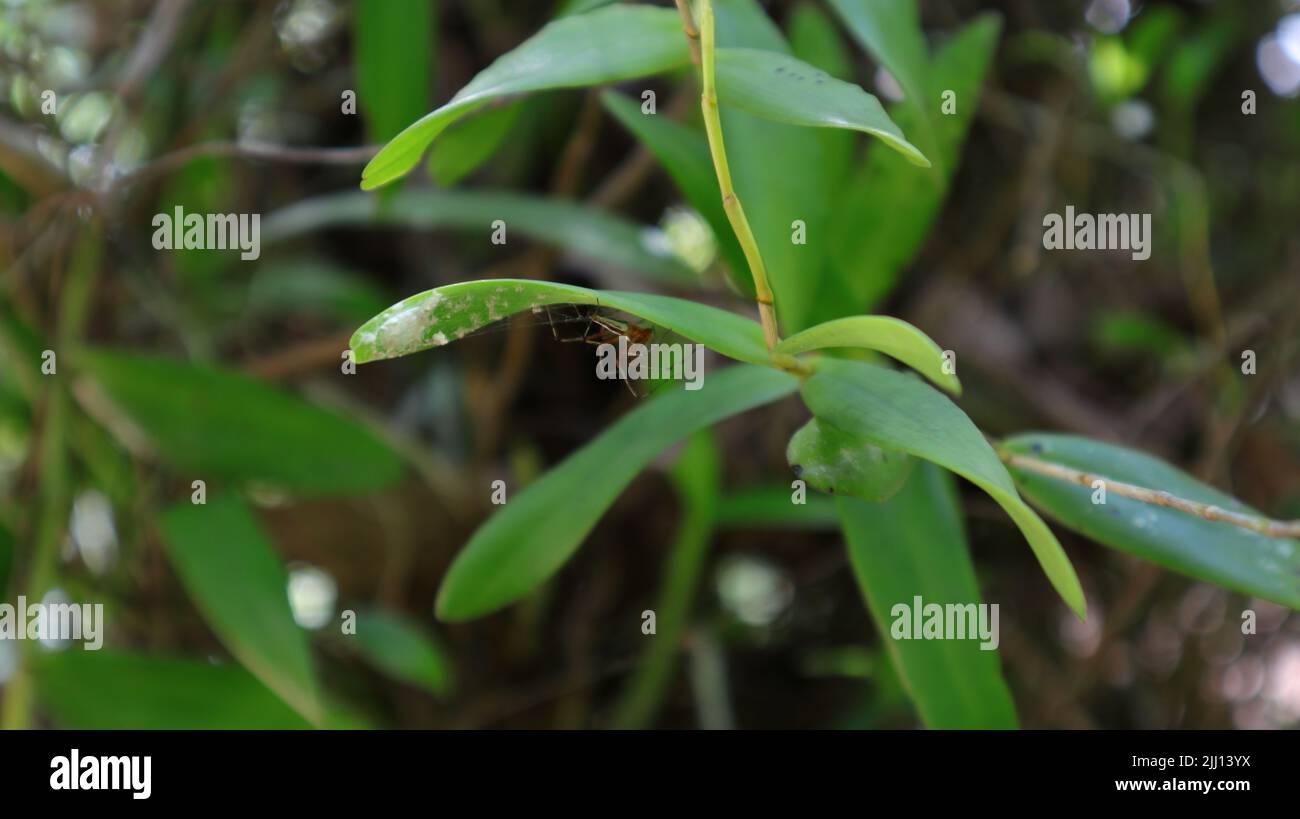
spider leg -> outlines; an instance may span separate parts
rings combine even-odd
[[[557,328],[556,328],[554,320],[551,313],[549,304],[544,306],[547,317],[548,324],[549,324],[552,331],[553,337],[556,341],[560,340]]]
[[[571,343],[576,342],[587,342],[589,339],[590,330],[592,322],[590,316],[587,317],[587,323],[584,327],[582,333],[576,336],[570,337],[561,337],[558,332],[555,321],[551,315],[549,306],[545,307],[552,331],[554,340]]]

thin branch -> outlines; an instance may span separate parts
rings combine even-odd
[[[308,340],[282,350],[252,359],[243,364],[243,369],[256,377],[269,380],[281,380],[330,365],[340,364],[342,352],[348,348],[351,330],[329,336]]]
[[[171,49],[192,0],[160,0],[155,6],[143,34],[130,55],[119,82],[119,98],[129,102],[138,94],[144,83],[156,70]]]
[[[1085,472],[999,449],[999,456],[1008,465],[1060,480],[1091,487],[1100,481],[1107,492],[1154,505],[1175,509],[1211,521],[1228,523],[1272,538],[1289,538],[1300,537],[1300,521],[1281,521],[1229,511],[1215,505],[1205,504],[1180,497],[1163,490],[1155,490],[1117,481],[1098,475]]]
[[[688,4],[688,0],[675,0],[677,8],[681,17],[683,31],[687,38],[693,62],[697,66],[701,65],[700,44],[700,34],[694,23]]]
[[[615,209],[630,200],[646,179],[659,165],[658,159],[643,143],[638,142],[632,154],[615,167],[587,197],[587,203],[605,209]],[[693,95],[686,90],[674,94],[661,110],[663,115],[674,120],[680,120],[687,111]]]

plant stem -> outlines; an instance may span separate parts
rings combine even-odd
[[[1211,521],[1228,523],[1269,537],[1280,538],[1300,537],[1300,521],[1281,521],[1229,511],[1220,507],[1183,498],[1163,490],[1155,490],[1117,481],[1101,476],[1043,461],[999,448],[998,453],[1002,460],[1009,465],[1049,477],[1092,487],[1097,480],[1102,482],[1107,492],[1151,504],[1174,509]]]
[[[71,408],[68,390],[64,382],[71,353],[83,330],[97,278],[101,233],[97,223],[74,247],[67,277],[59,297],[55,345],[63,359],[56,359],[56,370],[47,376],[41,427],[36,455],[40,470],[36,501],[39,509],[32,553],[20,593],[39,602],[57,582],[60,550],[67,525],[72,493],[69,471],[68,444]],[[36,645],[29,642],[21,646],[21,664],[7,686],[0,718],[0,729],[24,729],[32,724],[35,705],[35,691],[32,665],[38,653]],[[66,369],[57,370],[59,363]]]
[[[780,340],[773,295],[755,236],[746,217],[742,204],[733,186],[724,141],[716,91],[715,23],[711,0],[701,0],[698,4],[699,15],[700,57],[702,84],[701,108],[712,159],[717,175],[725,212],[745,255],[754,282],[760,317],[767,347],[771,352]],[[677,6],[683,17],[683,27],[689,39],[695,27],[683,0],[678,0]]]
[[[688,43],[690,48],[693,62],[697,67],[701,62],[699,39],[701,35],[694,25],[688,6],[688,0],[675,0],[676,6],[683,22],[683,31],[688,39]]]
[[[714,535],[721,484],[721,457],[712,431],[704,430],[691,436],[670,475],[683,511],[675,541],[664,571],[659,594],[652,610],[656,613],[656,630],[622,696],[611,721],[615,728],[638,729],[651,725],[673,683],[691,611]]]
[[[64,450],[68,407],[66,393],[61,384],[53,383],[49,388],[39,444],[40,480],[38,491],[40,511],[37,524],[33,554],[22,593],[39,602],[53,585],[57,569],[58,556],[68,512],[68,491],[67,464]],[[0,718],[0,729],[10,730],[30,728],[34,709],[34,680],[31,665],[37,654],[36,648],[31,642],[20,645],[20,665],[7,686]],[[26,624],[20,623],[18,628],[26,628]]]
[[[672,549],[658,599],[655,604],[657,632],[627,689],[613,719],[613,726],[620,729],[642,729],[651,724],[672,682],[690,611],[713,534],[713,521],[710,512],[691,505],[687,499],[688,507]]]

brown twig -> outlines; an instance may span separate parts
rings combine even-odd
[[[192,0],[160,0],[155,6],[143,34],[130,55],[118,85],[119,99],[130,102],[139,93],[145,82],[155,71],[171,49]]]
[[[686,0],[675,0],[677,9],[682,20],[683,31],[687,38],[691,52],[693,63],[698,67],[701,63],[699,39],[700,41],[700,34],[694,22]]]
[[[1091,487],[1100,481],[1107,492],[1154,505],[1175,509],[1211,521],[1228,523],[1269,537],[1280,538],[1300,537],[1300,521],[1281,521],[1229,511],[1215,505],[1201,503],[1177,496],[1167,491],[1151,489],[1113,480],[1102,476],[1039,460],[1025,455],[999,450],[1000,458],[1009,465],[1052,478]]]
[[[659,165],[659,159],[645,145],[638,142],[631,155],[610,172],[588,197],[587,203],[603,209],[612,209],[629,201],[646,179]],[[671,98],[663,113],[675,120],[683,115],[692,101],[694,94],[678,93]]]
[[[281,380],[328,366],[337,366],[341,361],[342,352],[347,349],[351,335],[350,330],[329,336],[307,340],[282,350],[250,360],[243,365],[245,371],[260,378],[271,380]]]

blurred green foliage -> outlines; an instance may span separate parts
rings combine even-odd
[[[796,378],[773,370],[750,309],[754,283],[722,201],[701,118],[689,45],[672,10],[579,0],[550,4],[292,0],[274,4],[196,4],[177,19],[146,5],[24,0],[0,16],[0,261],[0,603],[57,592],[107,605],[106,650],[0,642],[0,714],[5,727],[138,728],[699,725],[736,711],[736,724],[858,727],[1261,726],[1294,724],[1300,705],[1276,679],[1297,647],[1297,543],[1113,494],[1096,506],[1090,488],[999,461],[1013,455],[1155,489],[1259,519],[1300,510],[1293,224],[1300,197],[1298,80],[1286,87],[1280,4],[1150,2],[1112,25],[1071,4],[986,10],[980,1],[715,0],[720,50],[719,83],[730,172],[769,270],[785,334],[874,310],[908,317],[913,337],[821,340],[785,350],[842,359],[804,381],[795,407]],[[709,371],[707,391],[660,390],[634,408],[622,385],[593,382],[588,354],[528,310],[499,333],[475,333],[452,349],[356,368],[394,352],[347,345],[353,330],[400,298],[468,279],[530,279],[527,297],[619,309],[750,364]],[[1038,220],[1069,202],[1087,210],[1154,213],[1157,251],[1141,268],[1115,256],[1042,254]],[[890,638],[890,606],[918,595],[940,602],[1000,602],[1007,634],[999,653],[958,641],[910,642]],[[262,258],[244,264],[235,252],[153,249],[149,218],[173,211],[262,214]],[[882,367],[882,351],[955,394],[956,378],[932,359],[947,348],[961,356],[962,408],[918,378]],[[1071,610],[1090,610],[1087,624],[1070,616],[1015,544],[1018,526]],[[984,488],[1007,515],[916,457],[934,461]],[[796,503],[786,444],[814,491]],[[364,193],[417,167],[429,146],[427,165],[392,192]],[[495,322],[487,283],[462,293]],[[390,144],[362,181],[360,146]],[[1240,634],[1238,611],[1260,612],[1260,634]],[[1018,493],[1062,527],[1064,548]],[[1079,433],[984,436],[1046,426]],[[503,510],[489,500],[496,478],[510,487]],[[413,350],[442,345],[429,321]],[[505,245],[488,239],[496,219],[509,226]],[[1241,371],[1245,349],[1258,353],[1258,374]]]

